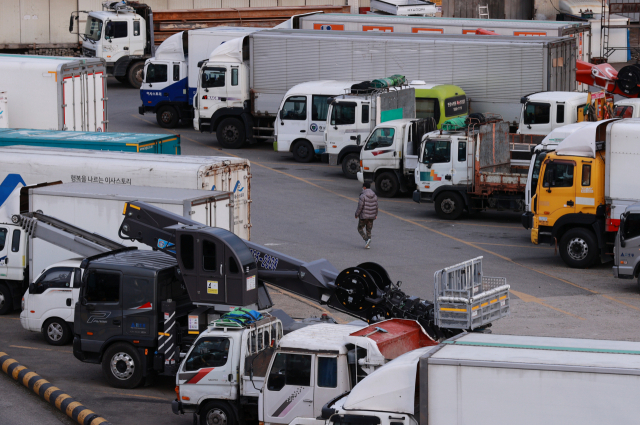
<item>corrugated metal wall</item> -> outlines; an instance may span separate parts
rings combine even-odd
[[[283,92],[297,84],[308,81],[327,79],[348,80],[364,80],[397,74],[405,75],[409,81],[417,79],[442,84],[454,84],[462,87],[470,98],[490,98],[498,100],[510,100],[516,96],[544,90],[546,86],[545,53],[539,45],[523,46],[453,42],[423,43],[388,41],[351,40],[344,38],[330,40],[303,38],[289,40],[279,37],[256,37],[254,39],[254,91],[270,93]]]
[[[640,19],[640,13],[627,13],[623,14],[620,14],[627,17],[633,22],[638,22]],[[635,4],[640,3],[638,0],[611,0],[607,2],[610,3],[631,3]]]
[[[489,6],[489,17],[492,19],[533,19],[533,0],[442,0],[442,16],[446,17],[479,18],[478,6]]]

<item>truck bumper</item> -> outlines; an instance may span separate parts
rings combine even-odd
[[[25,330],[30,330],[28,324],[27,311],[25,310],[23,310],[20,315],[20,322],[22,326]]]
[[[357,179],[360,183],[364,183],[363,171],[362,173],[362,171],[358,171],[357,174]]]
[[[177,415],[181,414],[190,413],[196,413],[198,410],[198,405],[190,404],[185,404],[181,402],[176,399],[172,401],[172,409],[173,413]]]
[[[73,340],[73,355],[79,360],[84,362],[85,358],[84,354],[81,349],[81,342],[80,338],[76,335]]]
[[[329,163],[329,154],[325,152],[325,153],[320,154],[320,161],[324,163]]]
[[[335,166],[338,165],[338,154],[328,154],[328,161],[329,165]]]
[[[531,212],[526,212],[522,214],[521,218],[521,222],[523,226],[525,229],[529,229],[533,228],[533,213]]]
[[[417,203],[420,203],[425,202],[429,203],[433,202],[432,197],[432,193],[422,192],[418,190],[414,190],[413,195],[413,201]]]

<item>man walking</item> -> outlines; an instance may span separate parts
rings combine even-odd
[[[370,183],[366,182],[363,185],[363,190],[360,195],[358,205],[355,216],[358,220],[358,231],[366,243],[364,248],[369,249],[371,241],[371,232],[373,225],[373,221],[377,218],[378,208],[378,202],[377,195],[370,188]]]

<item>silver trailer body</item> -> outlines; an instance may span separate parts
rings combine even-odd
[[[127,246],[135,246],[139,249],[149,249],[148,246],[128,239],[124,240],[119,237],[118,232],[123,219],[124,204],[129,201],[142,201],[209,226],[232,230],[233,216],[233,194],[229,192],[190,189],[120,185],[119,186],[81,183],[67,183],[37,188],[29,189],[29,211],[38,211],[78,227],[98,234]],[[40,239],[33,239],[29,245],[30,272],[34,278],[44,269],[55,263],[78,255]]]
[[[508,121],[519,121],[521,96],[542,91],[572,91],[576,89],[575,38],[492,36],[437,35],[388,34],[378,33],[289,30],[270,30],[247,35],[250,61],[250,81],[253,115],[276,114],[285,93],[293,86],[307,81],[327,79],[346,80],[368,80],[398,74],[406,76],[408,81],[423,80],[438,84],[453,84],[461,87],[468,95],[471,112],[492,112],[500,114]]]

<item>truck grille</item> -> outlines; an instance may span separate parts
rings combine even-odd
[[[95,57],[95,50],[87,49],[88,48],[83,48],[83,56],[88,57]]]

